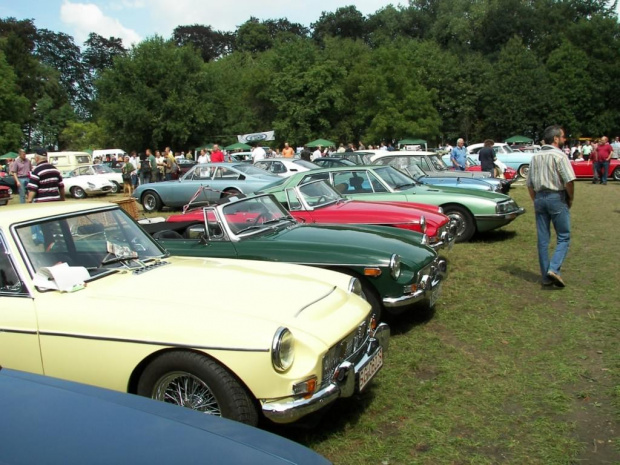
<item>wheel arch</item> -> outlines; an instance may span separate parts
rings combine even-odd
[[[253,392],[242,379],[238,377],[234,371],[219,359],[212,356],[212,355],[200,350],[189,348],[164,348],[150,354],[139,363],[134,369],[130,376],[127,388],[127,392],[133,394],[138,394],[138,384],[142,375],[147,367],[155,360],[162,355],[169,353],[180,353],[184,352],[193,353],[212,360],[217,363],[227,371],[230,375],[236,379],[239,383],[250,395],[255,403],[258,402]]]

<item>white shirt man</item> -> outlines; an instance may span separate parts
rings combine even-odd
[[[262,160],[266,158],[266,153],[264,149],[260,146],[257,146],[253,149],[252,154],[252,159],[254,164],[257,161]]]
[[[206,151],[207,150],[202,149],[198,158],[197,163],[201,164],[202,163],[208,163],[210,162],[210,158]]]
[[[313,161],[318,158],[322,157],[321,147],[317,147],[317,149],[313,152],[311,156],[311,160]]]

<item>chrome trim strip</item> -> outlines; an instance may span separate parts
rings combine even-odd
[[[506,217],[513,215],[518,216],[525,213],[525,209],[521,206],[519,209],[511,212],[491,214],[492,215],[474,215],[476,220],[489,220],[506,219],[510,219]]]
[[[31,335],[36,335],[38,334],[36,330],[20,330],[16,329],[0,328],[0,333],[24,334]]]
[[[132,339],[97,336],[93,336],[67,333],[45,332],[39,332],[39,336],[66,337],[80,339],[104,341],[109,342],[133,343],[138,344],[162,346],[180,348],[208,350],[244,352],[269,352],[269,348],[262,349],[258,348],[245,348],[223,347],[212,346],[192,345],[180,344],[168,342],[156,341],[151,341]]]
[[[294,317],[296,317],[300,315],[303,311],[312,305],[327,297],[337,289],[337,286],[334,286],[331,290],[324,295],[318,298],[304,306],[296,313],[295,313]]]

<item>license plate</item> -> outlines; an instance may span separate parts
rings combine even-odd
[[[441,291],[442,282],[438,282],[440,283],[431,291],[430,302],[429,306],[432,308],[440,297]]]
[[[369,381],[370,381],[383,365],[383,352],[381,347],[377,354],[360,370],[359,379],[359,389],[361,392]]]

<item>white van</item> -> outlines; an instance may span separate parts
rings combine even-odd
[[[79,152],[67,151],[65,152],[48,152],[47,157],[48,162],[56,167],[61,173],[65,173],[74,169],[82,165],[88,165],[92,164],[92,158],[90,154],[86,152]]]
[[[111,158],[116,157],[117,160],[122,161],[125,155],[128,155],[124,150],[116,148],[117,149],[107,149],[93,150],[92,157],[93,155],[93,159],[97,158],[105,159],[108,154]]]

